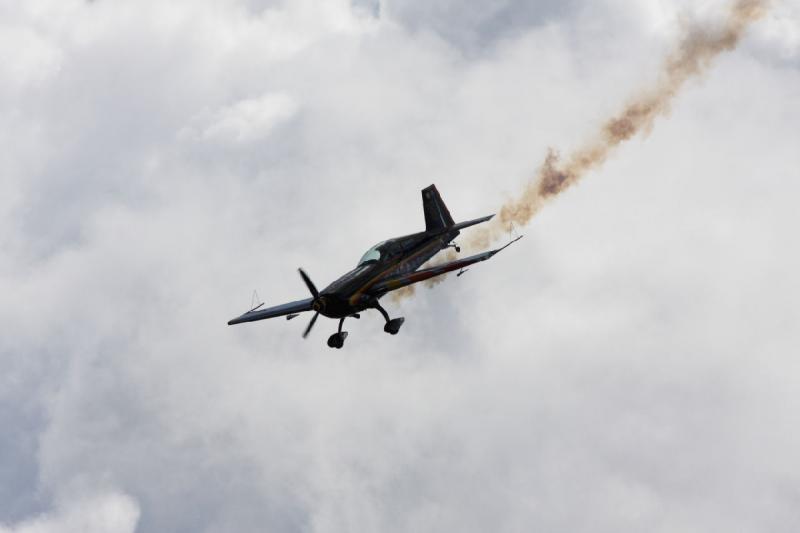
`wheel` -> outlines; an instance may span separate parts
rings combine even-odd
[[[400,317],[391,320],[384,325],[384,331],[393,335],[396,335],[399,331],[404,321],[404,317]]]
[[[347,336],[347,331],[342,331],[344,332],[334,334],[330,336],[327,342],[328,346],[332,348],[341,349]]]

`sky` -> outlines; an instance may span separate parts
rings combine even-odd
[[[371,310],[344,325],[350,334],[342,351],[325,346],[337,323],[321,318],[307,340],[300,338],[307,318],[227,326],[226,321],[248,309],[254,289],[270,305],[307,297],[298,266],[322,287],[352,266],[375,242],[423,229],[420,189],[434,182],[457,221],[489,214],[524,189],[551,148],[567,152],[581,145],[638,90],[653,82],[688,22],[713,29],[731,1],[604,0],[464,2],[454,0],[358,1],[180,0],[0,0],[0,382],[0,532],[485,532],[796,532],[800,526],[800,311],[800,250],[797,243],[800,149],[800,2],[776,0],[734,51],[721,55],[703,75],[687,83],[652,130],[619,146],[605,163],[547,204],[524,229],[525,238],[491,260],[399,302],[384,299],[390,315],[407,317],[398,336],[384,334],[380,314]]]

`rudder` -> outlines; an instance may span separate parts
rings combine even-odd
[[[434,184],[422,190],[423,205],[426,227],[426,231],[437,230],[454,225],[454,221]]]

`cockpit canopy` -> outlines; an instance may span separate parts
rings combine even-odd
[[[359,261],[358,266],[368,263],[376,262],[380,260],[381,256],[381,251],[378,249],[387,241],[382,241],[369,249],[362,257]]]

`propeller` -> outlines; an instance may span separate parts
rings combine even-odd
[[[319,310],[324,304],[316,287],[310,278],[302,268],[298,269],[300,275],[314,299],[313,306],[315,313],[312,317],[302,336],[305,339],[311,331],[319,315]]]
[[[310,278],[302,268],[298,269],[300,275],[311,293],[315,300],[319,297],[319,293],[315,286]]]
[[[308,336],[312,329],[319,315],[319,312],[315,312],[310,321],[302,336],[304,339]]]

